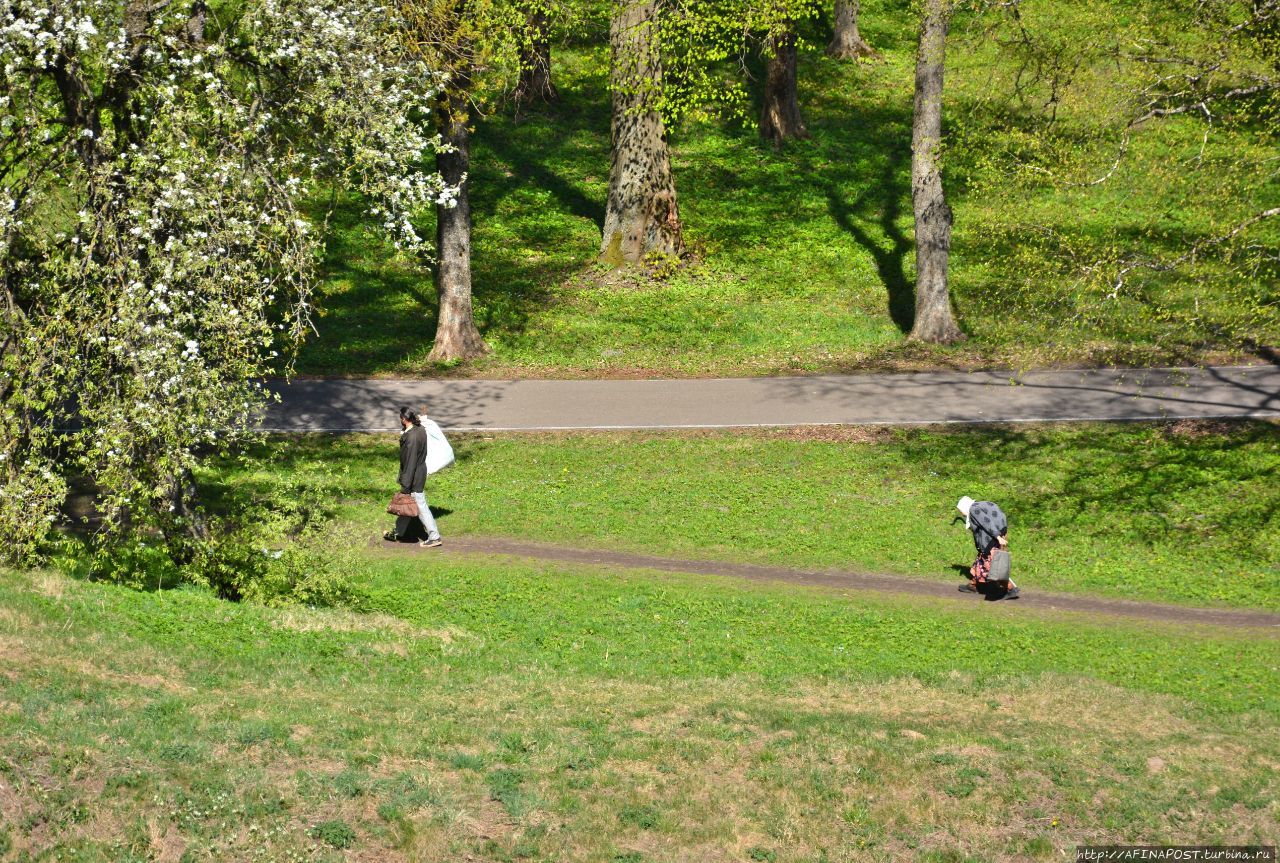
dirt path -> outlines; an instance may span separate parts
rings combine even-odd
[[[958,602],[983,602],[982,598],[956,591],[961,579],[950,582],[844,570],[808,570],[774,566],[673,558],[616,551],[577,548],[494,537],[462,536],[447,538],[443,550],[420,549],[416,545],[382,542],[386,549],[406,553],[428,555],[499,555],[547,561],[592,565],[615,569],[644,569],[693,574],[715,575],[765,582],[777,582],[807,586],[935,597]],[[1197,608],[1127,600],[1045,592],[1025,587],[1021,598],[1006,605],[1032,609],[1091,613],[1163,622],[1235,628],[1262,628],[1280,636],[1280,614],[1260,610]]]

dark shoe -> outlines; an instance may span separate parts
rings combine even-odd
[[[1020,591],[1018,587],[1013,587],[1005,592],[1003,599],[1010,600],[1019,598],[1020,594]]]
[[[430,539],[422,540],[417,544],[422,548],[438,548],[442,546],[442,541],[439,537],[435,539]]]
[[[958,592],[975,593],[979,592],[976,582],[969,582],[958,586]]]
[[[383,534],[383,539],[387,541],[395,542],[399,542],[399,538],[394,530],[389,530]]]

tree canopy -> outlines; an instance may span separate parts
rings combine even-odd
[[[372,216],[403,248],[423,247],[410,216],[433,202],[448,202],[455,193],[421,165],[437,144],[424,122],[440,78],[425,63],[396,51],[386,29],[396,24],[373,0],[254,0],[217,12],[202,1],[18,0],[0,11],[0,270],[5,302],[0,311],[0,531],[8,558],[29,554],[63,499],[68,471],[90,475],[102,493],[106,534],[159,535],[173,547],[199,532],[184,479],[202,458],[249,435],[265,398],[261,379],[280,367],[308,330],[320,232],[303,205],[321,185],[346,184],[365,196]]]

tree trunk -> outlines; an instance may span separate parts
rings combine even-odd
[[[199,507],[199,490],[193,473],[188,470],[174,477],[171,493],[171,499],[174,517],[183,527],[185,533],[194,540],[203,540],[209,538],[209,530],[203,514]]]
[[[199,507],[199,494],[194,475],[189,470],[174,474],[169,485],[170,511],[162,517],[161,526],[170,559],[180,567],[189,563],[194,559],[196,545],[209,539],[210,535],[207,523]]]
[[[852,59],[878,56],[873,48],[861,37],[858,27],[858,19],[860,0],[835,0],[834,29],[833,37],[827,49],[827,55],[839,59]]]
[[[940,145],[945,46],[952,0],[927,0],[920,33],[915,78],[915,91],[912,139],[912,192],[915,226],[917,284],[915,317],[910,337],[915,340],[937,343],[951,343],[964,338],[951,313],[948,285],[948,261],[953,217],[945,198],[937,157]]]
[[[793,30],[789,29],[784,33],[769,35],[768,40],[769,56],[766,75],[763,106],[760,124],[760,135],[779,149],[788,138],[806,138],[808,133],[801,116],[798,102],[796,37]]]
[[[682,232],[664,125],[653,103],[662,85],[662,66],[652,43],[657,0],[626,0],[616,11],[610,26],[612,106],[612,141],[609,185],[600,260],[615,266],[640,263],[648,253],[679,255],[684,251]]]
[[[437,363],[480,356],[489,351],[474,323],[472,305],[471,256],[471,220],[467,174],[469,170],[469,133],[464,99],[455,93],[446,97],[442,121],[442,141],[453,148],[451,152],[438,152],[436,156],[437,168],[447,184],[460,187],[454,207],[437,206],[437,253],[436,282],[439,311],[434,345],[427,359]]]
[[[546,11],[535,10],[528,13],[526,20],[526,42],[522,43],[519,54],[520,74],[513,98],[519,108],[539,102],[551,103],[559,98],[551,79],[551,46]]]

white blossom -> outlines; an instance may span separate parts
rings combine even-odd
[[[308,330],[320,239],[302,206],[320,184],[338,178],[370,201],[395,243],[426,253],[411,217],[438,202],[456,200],[456,192],[423,167],[439,139],[405,118],[427,116],[441,79],[393,51],[391,12],[373,0],[244,0],[204,45],[192,42],[185,28],[195,0],[151,5],[141,32],[124,19],[129,4],[113,0],[12,0],[0,7],[0,126],[5,136],[40,148],[30,190],[0,189],[0,262],[26,295],[39,298],[38,315],[0,323],[24,328],[15,348],[0,357],[0,374],[20,382],[0,405],[0,440],[22,442],[0,452],[0,532],[10,547],[28,548],[65,490],[57,460],[68,451],[105,491],[108,514],[131,504],[132,522],[140,527],[171,512],[162,490],[171,476],[196,466],[206,447],[231,447],[249,436],[252,413],[269,397],[257,383]],[[68,112],[50,72],[60,58],[97,99],[109,77],[132,61],[125,106],[131,133]],[[44,393],[73,394],[91,408],[81,430],[63,439],[49,429],[66,428],[65,417],[27,426],[21,399],[46,400]],[[66,201],[65,215],[32,217],[36,201]],[[262,77],[246,75],[240,58],[251,58]],[[297,128],[317,129],[314,140],[297,142]],[[44,368],[41,378],[23,376],[26,368]]]

